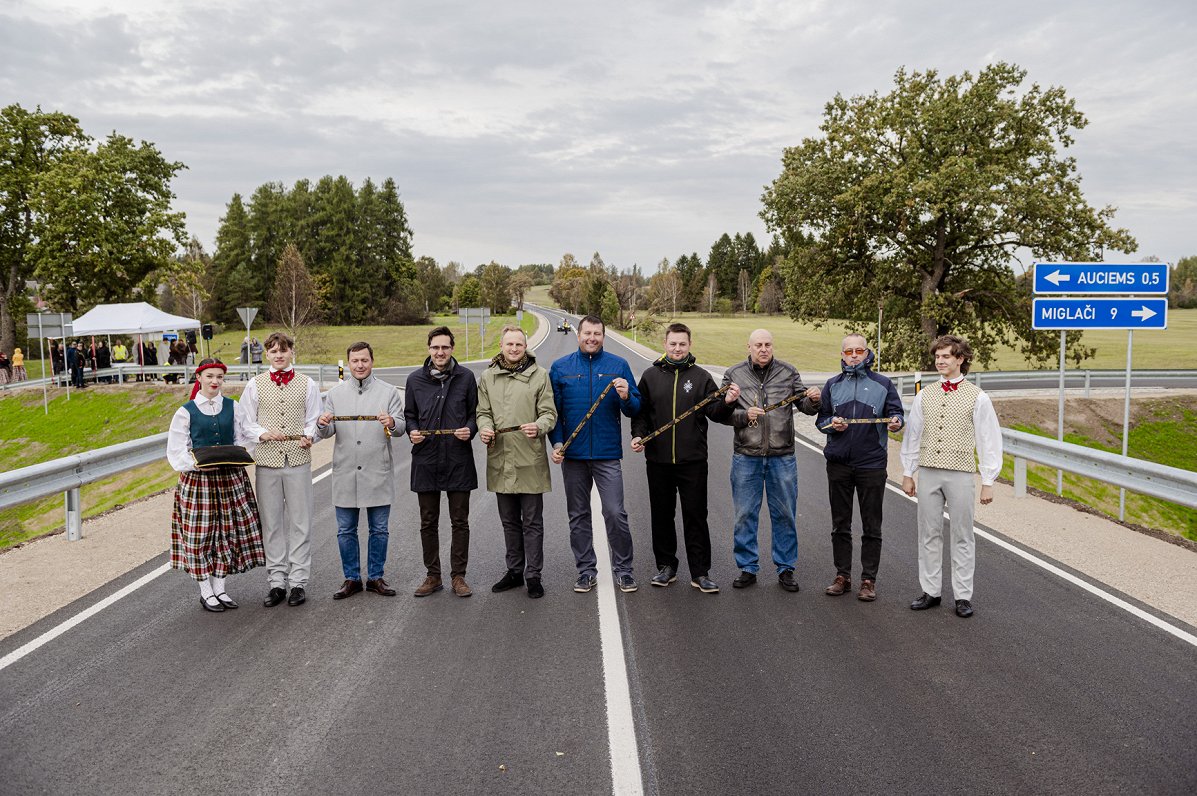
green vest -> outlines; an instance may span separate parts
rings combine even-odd
[[[234,413],[235,409],[233,401],[227,397],[223,399],[221,411],[213,416],[201,412],[193,400],[184,405],[190,416],[190,434],[193,448],[235,444]]]

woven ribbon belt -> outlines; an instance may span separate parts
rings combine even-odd
[[[613,385],[613,381],[607,384],[589,409],[559,450],[562,456],[584,426],[591,418],[605,397],[611,389]]]
[[[487,443],[487,447],[492,447],[497,438],[497,435],[521,430],[522,426],[520,425],[513,425],[495,429],[494,430],[496,437],[492,437],[491,441]]]
[[[724,394],[731,387],[730,383],[710,394],[683,413],[654,431],[640,439],[641,446],[650,440],[676,426],[690,415]]]
[[[786,406],[796,401],[800,400],[804,397],[805,393],[800,392],[791,394],[790,396],[773,404],[763,407],[763,412],[767,413]],[[756,420],[750,421],[750,425],[756,425]]]
[[[333,421],[377,421],[378,419],[376,415],[337,415],[333,417]],[[384,426],[384,430],[387,437],[391,437],[392,435],[391,429]]]
[[[851,424],[888,424],[892,419],[891,418],[859,418],[847,419],[843,418],[839,419],[844,423]],[[818,428],[821,430],[826,430],[832,428],[834,421]]]

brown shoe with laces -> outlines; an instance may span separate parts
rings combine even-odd
[[[452,589],[455,594],[460,597],[467,597],[471,596],[472,592],[470,588],[462,576],[454,576],[452,579]]]
[[[440,577],[429,575],[425,579],[421,585],[414,591],[414,596],[419,597],[424,597],[444,588]]]
[[[876,600],[874,581],[866,579],[862,581],[861,587],[858,596],[858,600],[870,602]]]
[[[838,596],[842,595],[846,592],[851,590],[851,580],[841,575],[837,575],[832,584],[825,589],[825,594],[833,596]]]

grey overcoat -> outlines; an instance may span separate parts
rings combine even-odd
[[[394,472],[391,442],[380,423],[375,420],[334,421],[324,428],[317,427],[317,435],[322,438],[336,436],[332,468],[332,498],[335,506],[347,508],[391,505],[395,496]],[[401,437],[404,432],[403,404],[397,388],[371,375],[361,382],[351,376],[325,393],[322,410],[339,416],[366,415],[374,416],[383,410],[395,419],[395,427],[391,432],[393,437]]]

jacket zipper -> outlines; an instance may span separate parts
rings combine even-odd
[[[673,393],[672,414],[672,419],[676,419],[677,415],[677,392],[678,372],[675,368],[674,373]],[[671,430],[672,450],[672,463],[677,465],[676,454],[676,439],[677,427],[675,424]]]

